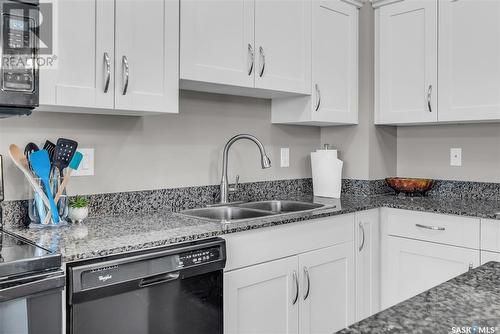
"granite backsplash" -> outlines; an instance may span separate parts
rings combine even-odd
[[[220,194],[218,185],[211,185],[207,186],[201,186],[129,192],[99,194],[86,196],[90,202],[90,217],[111,216],[121,214],[144,213],[160,210],[178,211],[216,203],[219,199]],[[230,201],[247,200],[245,201],[287,198],[293,195],[312,195],[312,178],[254,182],[240,184],[238,192],[230,195]],[[447,181],[439,180],[427,195],[433,197],[445,197],[449,199],[479,199],[500,200],[500,183],[488,183],[453,181]],[[345,179],[342,183],[342,194],[349,196],[369,196],[394,193],[386,184],[384,180],[359,180]],[[29,224],[27,212],[28,201],[24,200],[8,201],[1,204],[2,214],[2,222],[7,226],[20,226]]]

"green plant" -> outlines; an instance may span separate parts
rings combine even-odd
[[[77,195],[77,196],[71,198],[69,202],[69,206],[72,208],[84,208],[88,206],[89,204],[89,200],[86,198],[82,196]]]

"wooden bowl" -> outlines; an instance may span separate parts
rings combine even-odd
[[[435,181],[430,179],[408,178],[393,177],[389,178],[384,179],[390,188],[391,187],[397,194],[401,193],[410,194],[419,194],[424,195],[430,190],[431,190],[435,183]]]

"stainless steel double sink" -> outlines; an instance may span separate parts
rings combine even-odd
[[[325,207],[325,205],[321,204],[307,202],[271,200],[269,201],[263,201],[243,203],[233,204],[229,203],[229,205],[208,207],[181,211],[180,214],[187,216],[228,223],[235,222],[276,215],[290,213],[297,213],[310,211]]]

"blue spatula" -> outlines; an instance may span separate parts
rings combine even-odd
[[[29,157],[32,169],[37,176],[42,180],[49,202],[51,209],[52,218],[54,223],[58,224],[60,219],[58,214],[58,210],[53,197],[50,186],[49,179],[51,168],[51,164],[48,152],[47,150],[40,150],[32,153]]]

